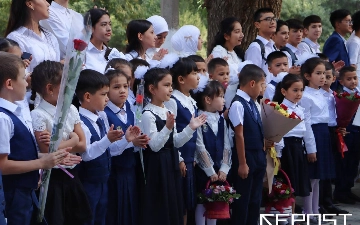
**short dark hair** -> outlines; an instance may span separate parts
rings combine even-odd
[[[303,24],[304,28],[308,29],[311,24],[314,23],[321,23],[322,21],[320,17],[316,15],[309,15],[311,16],[307,16],[303,21]]]
[[[192,60],[196,63],[197,62],[204,62],[205,63],[204,57],[203,59],[201,56],[197,55],[191,55],[187,57]]]
[[[8,52],[11,49],[9,48],[15,47],[13,46],[19,47],[19,44],[15,41],[11,39],[5,38],[0,38],[0,51]]]
[[[88,92],[93,95],[94,94],[105,86],[109,86],[109,81],[107,77],[97,71],[89,69],[85,69],[80,72],[80,74],[76,89],[75,91],[76,95],[80,101],[81,103],[84,99],[84,95],[87,91]]]
[[[284,52],[280,51],[273,51],[275,52],[270,53],[267,58],[266,61],[267,64],[270,65],[272,64],[270,63],[274,62],[272,61],[278,58],[285,58],[283,57],[287,58],[287,56]]]
[[[122,76],[126,78],[127,82],[131,82],[130,81],[131,78],[126,75],[121,69],[117,69],[113,70],[109,70],[103,75],[106,76],[109,82],[110,85],[111,80],[117,77],[121,77]]]
[[[168,75],[170,75],[170,71],[166,69],[160,68],[152,68],[145,73],[144,78],[144,94],[151,99],[152,97],[152,95],[149,89],[150,84],[151,85],[155,85],[153,86],[157,87],[158,83]]]
[[[340,80],[344,78],[346,73],[351,72],[356,72],[356,71],[355,67],[351,66],[346,66],[342,67],[339,71],[339,78]]]
[[[224,94],[225,92],[224,88],[220,82],[215,80],[213,80],[208,82],[203,90],[198,92],[195,94],[193,96],[197,103],[197,105],[199,109],[204,111],[205,109],[205,97],[210,97],[211,99],[215,99],[213,98],[220,96],[220,94]]]
[[[357,31],[360,30],[360,11],[355,12],[352,16],[353,23],[352,28],[355,30],[353,31]]]
[[[13,80],[17,80],[20,70],[20,68],[25,68],[23,61],[17,56],[13,54],[5,52],[0,52],[0,91],[5,81],[9,79]]]
[[[297,19],[290,19],[286,21],[288,25],[289,29],[290,31],[290,29],[294,29],[298,30],[300,29],[304,29],[304,27],[301,21]]]
[[[325,69],[326,71],[331,70],[332,70],[332,73],[335,77],[335,68],[333,64],[329,62],[325,61]]]
[[[283,20],[279,20],[277,21],[276,34],[279,30],[280,32],[280,28],[285,25],[286,26],[288,26],[287,22]]]
[[[325,61],[329,61],[329,59],[327,55],[323,53],[316,53],[319,57],[321,59]]]
[[[256,82],[258,82],[264,78],[265,78],[265,74],[264,72],[261,68],[256,65],[252,64],[249,64],[244,66],[239,75],[239,81],[240,87],[242,87],[246,85],[251,81],[253,80]]]
[[[330,15],[330,22],[333,27],[334,29],[335,27],[336,22],[340,22],[346,17],[349,15],[351,15],[350,11],[345,9],[341,9],[333,11]]]
[[[180,85],[179,84],[178,77],[180,76],[185,77],[189,75],[192,71],[198,71],[198,69],[196,63],[192,60],[186,57],[182,58],[179,58],[179,59],[173,66],[170,70],[170,72],[172,76],[173,85],[174,89],[179,89]]]
[[[208,68],[208,73],[210,74],[214,73],[215,70],[218,65],[223,66],[229,66],[227,62],[227,61],[222,58],[214,58],[210,60],[207,66]]]
[[[266,13],[274,13],[273,10],[274,9],[268,8],[261,8],[259,9],[255,12],[253,17],[254,21],[254,22],[258,22],[263,14]]]

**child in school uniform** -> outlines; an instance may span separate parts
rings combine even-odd
[[[81,224],[91,219],[91,210],[85,192],[78,175],[78,167],[72,166],[63,166],[75,177],[71,178],[58,167],[53,168],[50,178],[48,193],[45,210],[45,217],[48,224],[55,225]],[[34,68],[32,75],[32,95],[30,99],[34,100],[36,93],[40,93],[41,99],[40,104],[33,110],[31,111],[32,123],[37,144],[41,153],[48,153],[49,149],[49,143],[45,143],[41,141],[43,132],[51,132],[53,127],[54,117],[56,113],[56,106],[58,98],[63,68],[63,66],[60,62],[48,61],[44,61]],[[63,133],[63,139],[59,146],[60,148],[71,147],[71,153],[75,154],[84,152],[86,148],[84,132],[81,127],[81,121],[77,109],[71,104],[67,118],[64,124]]]
[[[173,48],[180,57],[187,57],[187,56],[196,54],[196,52],[201,50],[203,42],[201,38],[201,34],[199,29],[195,26],[191,25],[185,25],[175,32],[171,39],[171,44]]]
[[[109,129],[109,126],[104,110],[108,100],[109,84],[108,78],[94,70],[85,69],[81,72],[76,89],[76,94],[82,104],[79,110],[82,129],[84,130],[86,141],[86,152],[81,154],[83,160],[80,166],[79,175],[85,190],[93,215],[93,219],[84,225],[105,225],[108,201],[108,180],[111,169],[111,155],[123,151],[130,140],[131,142],[139,131],[137,127],[130,126],[126,131],[124,138],[121,136],[125,133],[119,129],[115,128],[113,123]]]
[[[150,140],[148,146],[144,152],[145,176],[146,182],[143,197],[142,211],[143,211],[143,224],[183,225],[184,221],[183,190],[182,179],[191,168],[187,169],[183,159],[179,156],[178,149],[185,145],[189,141],[194,138],[194,134],[197,128],[203,125],[206,120],[206,116],[192,117],[181,132],[177,133],[177,126],[175,122],[176,114],[165,107],[164,102],[169,101],[172,93],[172,85],[173,79],[168,70],[153,68],[148,71],[144,76],[145,86],[145,95],[152,100],[145,106],[142,117],[142,129],[143,133],[149,136]],[[191,159],[189,164],[192,168],[194,159]],[[187,158],[189,158],[188,153],[184,152]],[[189,152],[193,149],[185,149]],[[179,112],[177,117],[180,118]]]
[[[213,80],[219,81],[223,86],[225,91],[228,85],[230,75],[230,71],[228,63],[224,59],[220,58],[214,58],[210,60],[207,66],[208,68],[209,78]]]
[[[289,68],[295,66],[295,61],[302,55],[302,51],[298,48],[298,46],[301,42],[303,37],[303,30],[304,28],[302,22],[296,19],[290,19],[286,21],[288,25],[289,29],[289,36],[288,43],[280,50],[282,51],[287,55]],[[291,73],[295,73],[292,70]]]
[[[320,37],[322,33],[322,22],[320,17],[316,15],[311,15],[307,17],[303,20],[304,31],[303,29],[304,34],[304,38],[298,46],[298,49],[304,53],[305,52],[313,54],[322,52],[320,50],[320,44],[318,44],[318,40]]]
[[[158,52],[164,43],[169,32],[169,30],[168,25],[166,21],[163,17],[156,15],[154,15],[146,19],[153,24],[154,32],[157,38],[156,40],[155,47],[153,48],[149,48],[146,52],[150,59],[151,58],[155,55],[154,54]]]
[[[108,208],[106,222],[107,225],[125,224],[130,225],[138,225],[138,197],[139,193],[137,190],[138,185],[135,168],[136,166],[136,160],[134,150],[134,146],[146,148],[148,140],[147,135],[139,135],[131,142],[127,143],[126,147],[118,151],[111,151],[111,171],[108,186],[109,184],[109,195]],[[112,69],[105,73],[105,75],[109,80],[109,100],[104,110],[109,123],[122,130],[127,130],[129,126],[134,126],[135,120],[134,114],[128,101],[127,100],[127,96],[130,79],[123,71]],[[115,147],[111,146],[110,150]]]
[[[255,104],[257,98],[262,90],[262,86],[266,86],[265,75],[261,68],[255,65],[247,65],[240,71],[239,78],[240,88],[234,98],[229,110],[229,118],[233,129],[235,133],[234,140],[235,148],[232,155],[232,178],[234,182],[234,187],[239,194],[241,194],[241,198],[234,200],[232,212],[232,225],[243,225],[247,224],[256,225],[258,221],[260,210],[261,196],[264,176],[266,169],[266,154],[264,150],[264,138],[262,124],[259,112]]]
[[[205,76],[207,77],[209,76],[207,66],[208,62],[205,61],[201,56],[197,55],[191,55],[187,57],[192,60],[196,63],[198,70],[199,75]]]
[[[205,188],[206,184],[210,179],[212,183],[217,181],[222,182],[226,181],[228,172],[229,172],[231,165],[231,149],[227,126],[224,117],[218,114],[218,112],[223,110],[225,104],[224,93],[224,89],[221,83],[217,81],[211,81],[204,86],[198,88],[202,89],[195,96],[199,109],[199,113],[207,115],[207,122],[202,126],[198,128],[198,134],[196,144],[196,150],[195,155],[196,165],[195,169],[196,179],[197,193],[201,193]],[[205,225],[205,216],[204,218],[205,207],[201,204],[197,204],[196,208],[195,217],[197,225]],[[212,219],[207,219],[206,221],[208,225],[216,225],[216,220]]]
[[[0,170],[2,174],[4,193],[6,203],[5,207],[8,225],[17,225],[19,224],[30,225],[32,219],[36,219],[36,213],[39,206],[35,191],[38,187],[39,175],[39,169],[49,169],[60,163],[64,163],[63,160],[68,156],[70,148],[62,149],[50,154],[44,154],[38,153],[34,134],[31,122],[24,119],[23,114],[23,110],[16,102],[24,99],[26,91],[25,70],[22,60],[16,56],[10,53],[0,52],[0,58],[1,62],[0,69],[0,79],[1,83],[0,92],[0,126],[2,129],[0,139]],[[74,162],[69,164],[79,163],[80,159],[77,157],[73,157]]]
[[[325,81],[325,62],[319,58],[309,58],[301,67],[301,73],[306,86],[301,100],[299,104],[305,109],[305,115],[310,118],[310,122],[311,126],[306,126],[307,132],[312,132],[315,138],[316,148],[312,149],[306,149],[308,161],[309,177],[310,178],[312,191],[309,196],[305,197],[303,207],[305,214],[318,214],[319,212],[318,205],[319,207],[319,179],[330,179],[335,178],[334,157],[333,157],[329,131],[328,128],[329,116],[329,112],[326,98],[319,87],[323,86]],[[317,222],[319,218],[311,216],[310,221]]]

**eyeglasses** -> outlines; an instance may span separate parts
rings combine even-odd
[[[267,17],[265,18],[257,21],[259,22],[264,21],[271,22],[275,21],[273,22],[277,22],[279,19],[275,17]]]
[[[344,20],[341,22],[344,22],[348,24],[349,25],[353,25],[353,21],[351,20]]]

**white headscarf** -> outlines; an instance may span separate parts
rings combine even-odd
[[[168,25],[166,21],[163,17],[157,15],[153,15],[146,20],[150,22],[151,22],[153,26],[155,35],[158,35],[162,33],[170,31],[169,30]]]
[[[173,47],[175,51],[179,52],[180,56],[186,56],[195,54],[198,50],[198,39],[200,35],[200,30],[196,27],[192,25],[184,25],[172,36],[171,41],[172,47]]]

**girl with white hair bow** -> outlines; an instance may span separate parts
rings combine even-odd
[[[191,25],[184,25],[172,36],[171,40],[171,44],[173,48],[177,53],[180,57],[186,57],[190,55],[195,55],[197,51],[202,49],[202,46],[203,42],[201,38],[200,30],[195,26]]]

